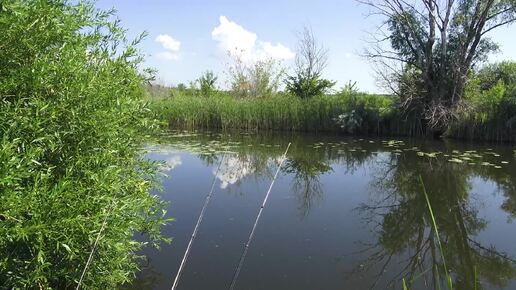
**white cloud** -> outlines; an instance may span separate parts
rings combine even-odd
[[[292,59],[295,57],[295,53],[291,51],[288,47],[282,45],[282,44],[278,43],[275,45],[273,45],[269,42],[263,42],[262,44],[264,53],[272,57],[272,58],[279,59]]]
[[[220,188],[223,189],[238,182],[238,181],[251,174],[254,173],[255,169],[252,165],[251,157],[247,156],[235,157],[231,156],[226,158],[219,168],[217,172],[214,168],[213,173],[221,182]]]
[[[256,34],[247,30],[239,24],[229,20],[224,16],[220,16],[219,21],[219,25],[212,30],[212,39],[218,42],[219,49],[226,53],[236,54],[244,61],[254,61],[262,59],[271,58],[278,60],[286,60],[293,59],[296,55],[289,48],[279,43],[275,44],[275,45],[270,42],[258,41],[258,38]]]
[[[182,165],[182,161],[181,156],[176,155],[169,158],[165,159],[165,164],[161,169],[164,171],[170,171],[175,168],[181,165]]]
[[[175,60],[179,60],[180,56],[178,53],[169,52],[167,51],[163,51],[165,52],[160,52],[156,54],[157,57],[162,60],[166,60],[170,61]]]
[[[163,46],[162,47],[166,50],[161,52],[156,55],[159,59],[166,60],[177,60],[180,58],[180,54],[181,42],[166,34],[161,34],[156,37],[155,41],[161,44]]]
[[[219,48],[223,50],[224,52],[228,51],[233,52],[237,51],[241,51],[244,53],[249,53],[254,48],[257,39],[257,35],[244,29],[243,27],[234,22],[230,21],[224,16],[220,16],[219,20],[220,22],[219,26],[215,27],[212,33],[212,38],[219,42]]]
[[[156,37],[155,41],[161,44],[166,49],[173,52],[179,52],[181,44],[181,42],[175,39],[169,35],[165,34],[161,34]]]

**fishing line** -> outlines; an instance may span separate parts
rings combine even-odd
[[[252,229],[246,243],[237,268],[234,275],[229,290],[233,290],[235,286],[240,272],[242,267],[251,242],[255,232],[258,223],[271,191],[277,177],[288,152],[290,147],[291,143],[289,143],[284,154],[283,155],[279,165],[272,181],[266,194],[263,202],[256,218]]]
[[[87,261],[82,273],[79,281],[76,287],[76,290],[80,289],[84,278],[91,263],[93,259],[93,256],[96,250],[98,244],[100,240],[102,234],[107,224],[108,219],[111,214],[115,204],[114,200],[111,204],[105,217],[102,224],[93,246],[90,252],[90,254]]]
[[[191,249],[193,243],[197,235],[198,230],[201,223],[203,219],[205,212],[210,200],[213,193],[218,173],[224,160],[226,156],[227,152],[224,153],[220,162],[217,169],[212,182],[211,189],[206,197],[204,204],[201,210],[200,214],[188,245],[174,281],[173,285],[171,289],[174,290],[176,289],[179,283],[180,277],[183,271]]]

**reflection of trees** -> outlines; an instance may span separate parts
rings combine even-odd
[[[293,174],[292,190],[296,195],[300,202],[299,208],[301,216],[304,217],[308,215],[314,203],[318,200],[322,199],[323,195],[323,190],[322,185],[319,179],[320,175],[332,170],[332,167],[327,164],[316,159],[310,158],[296,157],[288,160],[287,161],[284,168],[284,172]]]
[[[141,272],[137,274],[139,277],[132,284],[128,285],[123,285],[120,289],[127,290],[139,290],[156,289],[157,285],[161,282],[163,282],[163,279],[169,277],[163,277],[163,274],[159,272],[153,267],[151,262],[149,258],[147,256],[141,260],[140,264],[140,268]]]
[[[513,162],[512,164],[507,166],[507,170],[500,170],[489,168],[484,168],[483,170],[479,170],[478,174],[484,178],[496,181],[499,188],[506,198],[501,206],[502,209],[509,214],[512,219],[516,218],[516,164]]]
[[[293,176],[292,186],[292,190],[300,202],[299,208],[301,217],[306,217],[310,212],[315,203],[324,197],[323,185],[320,180],[320,175],[333,171],[332,164],[339,164],[345,167],[347,173],[352,173],[371,159],[376,153],[371,150],[365,150],[366,148],[352,146],[347,150],[343,150],[336,146],[327,146],[319,150],[307,150],[307,146],[299,146],[303,144],[293,144],[287,161],[283,171]]]
[[[292,175],[293,179],[292,184],[292,190],[297,197],[300,203],[299,208],[301,216],[307,216],[315,202],[323,198],[323,190],[321,182],[319,180],[319,176],[332,170],[332,167],[328,164],[330,160],[334,161],[339,158],[339,154],[335,151],[325,150],[307,150],[306,144],[302,143],[294,143],[290,148],[287,161],[285,163],[282,172]],[[256,178],[265,177],[270,179],[280,158],[286,145],[284,144],[273,146],[269,144],[261,143],[265,140],[259,138],[255,140],[247,140],[247,146],[235,146],[228,149],[232,152],[227,154],[222,164],[217,176],[222,182],[222,189],[232,184],[238,184],[240,180],[251,175]],[[228,150],[227,144],[231,144],[231,141],[225,140],[214,145],[208,142],[201,142],[202,146],[209,146],[203,149],[210,149],[212,153],[199,154],[199,158],[209,166],[217,166],[221,160],[222,156],[221,150]],[[358,166],[361,158],[357,159],[347,155],[346,159],[352,160],[353,166]],[[274,143],[269,140],[265,143]],[[361,156],[366,154],[360,152]]]
[[[516,266],[515,262],[492,247],[485,247],[472,238],[485,228],[487,223],[479,217],[477,211],[468,204],[469,186],[468,177],[471,172],[463,165],[451,163],[445,160],[433,160],[429,162],[417,162],[415,155],[406,154],[399,156],[393,155],[380,166],[379,176],[376,176],[374,186],[379,192],[378,200],[359,208],[369,222],[377,224],[378,241],[367,249],[370,254],[362,269],[378,271],[377,279],[373,283],[373,287],[379,282],[387,268],[391,266],[394,257],[402,256],[406,258],[398,272],[388,278],[393,282],[399,282],[402,277],[416,285],[428,284],[432,289],[446,288],[444,281],[444,269],[434,231],[432,230],[428,207],[419,180],[419,174],[423,178],[439,231],[447,266],[452,273],[455,289],[474,289],[475,277],[494,286],[504,287],[510,279],[516,278]],[[372,269],[381,265],[380,269]]]
[[[324,192],[320,176],[330,171],[337,164],[350,174],[365,166],[377,171],[371,184],[377,193],[372,201],[359,208],[378,235],[377,240],[366,249],[369,257],[359,271],[376,271],[379,285],[387,285],[379,280],[400,282],[402,277],[412,282],[411,289],[434,288],[443,278],[444,271],[435,234],[431,227],[427,204],[418,179],[422,176],[435,214],[444,248],[447,266],[453,273],[455,289],[473,289],[474,280],[477,276],[484,285],[503,286],[516,276],[515,263],[495,248],[480,243],[474,238],[487,227],[487,222],[481,219],[475,206],[470,201],[470,178],[478,176],[496,183],[505,198],[501,209],[516,218],[516,168],[514,162],[505,166],[504,170],[479,165],[473,166],[448,162],[448,158],[421,158],[409,149],[417,145],[429,152],[440,151],[444,148],[422,142],[410,144],[396,143],[392,146],[376,141],[345,140],[338,138],[324,140],[319,136],[308,137],[279,135],[269,136],[265,134],[238,135],[194,136],[189,143],[182,139],[178,141],[203,153],[198,156],[210,166],[217,166],[224,151],[231,151],[231,157],[240,165],[230,166],[236,175],[244,172],[252,172],[249,176],[269,182],[277,162],[288,142],[293,142],[283,172],[293,177],[291,190],[299,200],[299,210],[302,217],[307,216],[315,204],[323,198]],[[510,149],[507,154],[501,154],[511,161],[514,155]],[[454,149],[469,150],[464,148],[447,148],[448,153]],[[482,151],[479,144],[473,148]],[[398,284],[394,289],[403,289]]]

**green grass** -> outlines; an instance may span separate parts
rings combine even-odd
[[[280,94],[265,98],[239,99],[233,97],[227,93],[219,93],[208,98],[183,95],[178,95],[162,100],[151,102],[151,108],[159,119],[166,121],[170,127],[177,129],[214,129],[247,131],[262,130],[307,131],[313,132],[324,131],[340,131],[340,127],[335,123],[335,118],[339,115],[354,109],[355,105],[359,102],[379,110],[383,107],[379,104],[390,104],[388,97],[362,94],[352,95],[330,95],[314,97],[309,99],[301,99],[290,95]],[[378,121],[365,120],[370,123],[363,122],[362,133],[375,133],[378,128]]]

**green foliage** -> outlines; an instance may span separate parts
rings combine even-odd
[[[392,90],[402,99],[403,109],[409,112],[418,111],[419,118],[424,120],[425,128],[437,133],[446,130],[449,124],[455,119],[464,99],[465,86],[472,69],[486,61],[489,54],[499,48],[487,35],[491,30],[516,22],[516,1],[494,1],[468,0],[452,1],[445,5],[441,5],[436,1],[425,1],[399,2],[388,0],[382,1],[364,1],[386,18],[385,30],[379,29],[378,36],[379,42],[370,49],[368,54],[373,61],[382,66],[379,74]],[[416,79],[409,77],[414,73],[420,77]],[[382,43],[384,41],[388,42],[391,49]]]
[[[456,136],[460,138],[506,141],[516,141],[516,62],[502,62],[489,65],[476,72],[471,74],[470,79],[465,90],[465,100],[468,106],[461,111],[457,122],[453,123],[449,130],[448,134],[452,136]]]
[[[283,71],[278,62],[272,59],[259,60],[255,61],[244,61],[238,56],[234,56],[234,62],[227,68],[230,79],[231,89],[234,96],[238,98],[249,98],[268,97],[277,92],[280,81],[283,75]]]
[[[480,82],[480,86],[482,90],[486,90],[497,84],[499,82],[501,82],[507,86],[515,87],[516,83],[516,62],[512,61],[503,61],[503,62],[491,64],[486,66],[479,71],[477,75]]]
[[[329,92],[328,91],[335,85],[336,82],[321,78],[319,75],[307,75],[302,73],[298,73],[292,76],[288,76],[285,81],[286,85],[286,91],[292,94],[301,98],[309,98],[315,96],[319,96]]]
[[[381,106],[386,109],[391,101],[385,96],[340,93],[336,95],[326,95],[318,96],[308,99],[301,99],[293,95],[276,94],[266,98],[250,98],[244,99],[236,98],[228,93],[221,93],[208,99],[197,98],[187,95],[183,95],[151,103],[151,108],[157,119],[168,121],[171,128],[194,129],[214,129],[261,130],[314,131],[341,131],[335,122],[335,118],[339,115],[352,110],[356,103],[363,103],[367,109],[373,111],[375,106]],[[370,133],[376,131],[378,123],[374,124],[359,132]],[[377,112],[379,116],[384,113]]]
[[[388,116],[387,113],[392,109],[392,99],[386,97],[380,96],[360,94],[353,90],[353,86],[347,85],[339,94],[342,96],[347,96],[346,109],[344,113],[337,116],[335,120],[342,130],[349,134],[353,134],[360,133],[365,134],[373,132],[380,133],[380,123],[385,122]]]
[[[310,27],[305,26],[302,31],[298,36],[298,49],[297,49],[293,75],[289,75],[285,80],[286,87],[286,91],[303,99],[322,95],[329,92],[336,82],[322,78],[322,71],[327,67],[328,52],[323,46],[317,43],[314,33]]]
[[[424,121],[423,108],[412,107],[407,111],[403,106],[404,99],[397,96],[382,96],[359,93],[353,83],[349,83],[339,92],[334,95],[322,94],[309,98],[300,98],[294,94],[271,93],[268,98],[240,98],[233,93],[221,92],[212,93],[212,100],[208,101],[192,98],[199,93],[190,91],[180,92],[174,91],[173,98],[153,103],[152,109],[162,121],[168,122],[170,126],[185,129],[219,129],[329,131],[342,131],[348,134],[355,134],[395,136],[428,136],[429,131]],[[488,66],[471,76],[465,90],[465,98],[461,110],[457,110],[456,119],[447,124],[445,136],[455,138],[506,141],[516,141],[516,86],[514,82],[514,65],[506,62]],[[411,69],[401,76],[405,85],[399,88],[405,95],[415,99],[419,98],[418,89],[422,73],[416,69]]]
[[[212,71],[207,71],[197,80],[199,84],[201,96],[206,97],[210,96],[212,93],[216,91],[216,82],[218,78]]]
[[[141,59],[135,47],[137,41],[129,43],[125,40],[125,33],[112,18],[112,11],[97,11],[90,2],[76,1],[30,1],[8,0],[3,2],[0,14],[0,156],[0,283],[4,289],[64,289],[75,288],[102,222],[112,205],[112,212],[83,285],[84,289],[112,289],[130,280],[137,267],[136,252],[144,244],[133,239],[135,233],[146,232],[153,244],[161,241],[160,228],[164,221],[164,204],[148,191],[155,183],[155,166],[141,158],[142,132],[153,129],[153,123],[147,119],[148,109],[142,101],[144,76],[137,72]]]
[[[185,84],[181,83],[179,83],[176,87],[176,88],[179,92],[183,92],[187,90],[187,88]]]
[[[355,109],[354,109],[349,112],[342,114],[337,117],[336,121],[341,127],[344,131],[350,134],[354,134],[362,128],[364,120],[363,114],[366,112],[362,106],[360,112]]]

